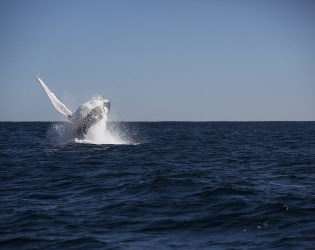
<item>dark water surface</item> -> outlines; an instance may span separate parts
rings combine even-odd
[[[273,248],[302,249],[314,249],[315,243],[315,122],[221,122],[191,123],[187,122],[133,123],[116,124],[120,129],[121,135],[134,143],[123,145],[101,145],[77,143],[56,143],[51,132],[54,123],[9,123],[1,122],[0,130],[0,249],[269,249]]]

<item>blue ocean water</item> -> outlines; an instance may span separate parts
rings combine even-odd
[[[314,249],[315,239],[315,122],[170,122],[112,123],[108,128],[116,131],[125,144],[91,144],[59,141],[57,128],[60,123],[42,123],[36,122],[24,123],[0,122],[0,249],[7,249],[278,249]]]

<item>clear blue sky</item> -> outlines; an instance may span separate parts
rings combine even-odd
[[[109,1],[49,0],[0,0],[0,121],[46,121],[61,120],[62,116],[54,110],[45,93],[36,80],[37,73],[61,101],[73,110],[84,102],[99,94],[112,101],[111,119],[134,121],[163,121],[167,120],[206,121],[315,120],[315,1],[297,0],[238,0],[190,0],[137,0],[129,1],[115,0]]]

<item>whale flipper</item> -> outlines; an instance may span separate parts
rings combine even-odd
[[[48,88],[42,80],[38,77],[37,78],[37,79],[41,85],[44,89],[48,96],[51,102],[57,111],[65,116],[69,119],[71,118],[72,114],[72,113],[64,104],[60,102],[57,98]]]

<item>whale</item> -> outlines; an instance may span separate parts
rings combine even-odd
[[[95,136],[97,136],[96,130],[101,130],[105,132],[106,129],[107,117],[110,110],[110,106],[111,104],[109,100],[102,97],[98,97],[80,105],[78,109],[73,113],[61,102],[58,99],[49,89],[45,83],[38,77],[36,78],[45,91],[54,108],[61,114],[67,118],[68,124],[67,129],[67,133],[68,139],[81,139],[96,140]]]

